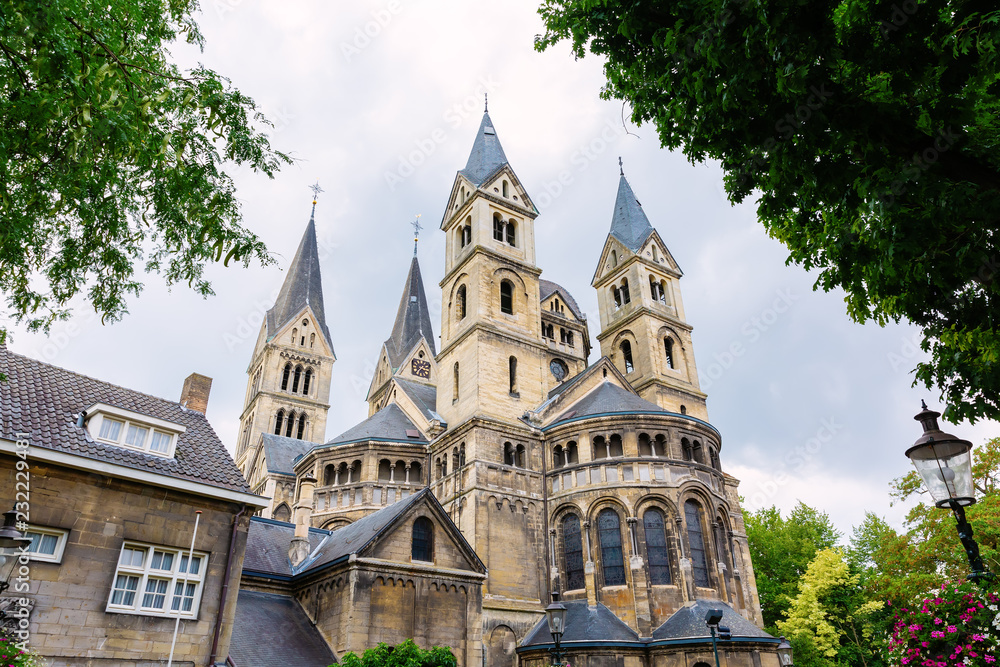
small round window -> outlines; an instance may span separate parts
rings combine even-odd
[[[553,359],[550,364],[550,370],[553,376],[560,382],[568,375],[568,368],[565,362],[560,359]]]

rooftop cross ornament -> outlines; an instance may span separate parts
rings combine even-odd
[[[488,93],[484,93],[484,113],[488,113]]]
[[[623,167],[623,162],[621,157],[619,156],[620,175],[623,176],[624,176]]]
[[[317,178],[317,182],[313,185],[308,187],[313,191],[312,209],[312,213],[311,218],[314,217],[315,209],[317,203],[318,195],[325,191],[320,187]]]
[[[410,223],[413,228],[414,232],[414,257],[418,256],[417,255],[417,245],[418,241],[419,233],[422,229],[422,227],[419,222],[420,214],[416,214],[414,221]]]

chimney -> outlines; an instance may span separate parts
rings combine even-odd
[[[212,378],[207,377],[197,373],[193,373],[185,379],[180,400],[179,402],[188,409],[204,414],[206,413],[208,401],[212,383]]]
[[[299,499],[295,506],[295,532],[289,548],[289,558],[293,566],[297,566],[307,558],[311,550],[308,535],[311,519],[314,491],[317,480],[311,473],[307,473],[300,481],[299,492]]]

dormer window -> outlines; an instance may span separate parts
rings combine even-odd
[[[87,426],[89,433],[99,442],[136,450],[159,456],[173,458],[177,437],[187,429],[183,426],[138,413],[102,404],[98,404],[87,410],[88,419]]]

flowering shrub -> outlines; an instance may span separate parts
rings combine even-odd
[[[44,664],[34,651],[30,651],[26,652],[19,649],[15,640],[0,634],[0,667],[40,667]]]
[[[945,583],[906,608],[901,609],[894,619],[889,646],[889,663],[894,666],[929,667],[947,667],[958,665],[1000,667],[1000,598],[995,591],[964,581]]]

